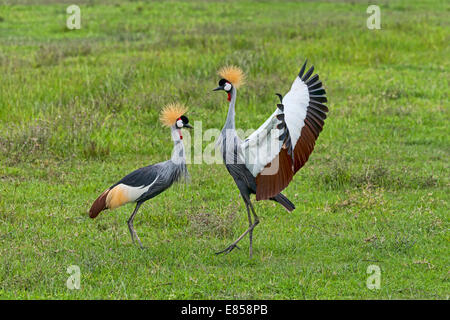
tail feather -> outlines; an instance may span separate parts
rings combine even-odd
[[[287,211],[291,212],[295,209],[295,205],[285,196],[281,193],[279,193],[279,194],[272,198],[270,199],[279,203],[283,206],[284,206]]]
[[[102,193],[94,202],[91,207],[89,211],[89,214],[90,218],[94,218],[97,217],[100,212],[106,209],[107,209],[106,203],[106,199],[110,189],[108,189]]]

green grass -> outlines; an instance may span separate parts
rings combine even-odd
[[[447,299],[449,294],[449,160],[450,146],[448,88],[449,71],[448,21],[449,5],[443,1],[380,1],[382,30],[366,29],[368,1],[288,2],[205,2],[78,1],[82,14],[81,30],[65,30],[66,6],[55,1],[21,1],[21,5],[1,5],[0,15],[0,298],[128,299],[350,299]],[[97,220],[88,219],[87,210],[101,191],[135,168],[168,159],[172,148],[169,131],[158,122],[158,113],[167,102],[180,101],[190,106],[189,120],[202,122],[203,130],[222,127],[228,107],[224,95],[210,92],[218,82],[217,69],[228,62],[239,65],[247,72],[248,82],[238,93],[236,122],[239,129],[257,128],[273,111],[277,101],[274,92],[286,93],[305,58],[315,65],[328,92],[330,113],[313,155],[284,193],[298,206],[292,214],[270,202],[254,203],[261,222],[254,232],[254,259],[248,259],[248,239],[228,256],[215,256],[213,252],[223,249],[247,227],[246,211],[234,183],[222,165],[189,164],[192,181],[188,186],[177,186],[145,204],[135,220],[135,227],[147,249],[141,250],[132,244],[126,222],[133,209],[131,205],[102,213]],[[381,268],[381,289],[372,291],[366,287],[367,267],[373,263]],[[77,264],[81,270],[81,290],[68,290],[66,267]]]

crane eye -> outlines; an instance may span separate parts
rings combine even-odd
[[[230,91],[232,86],[231,85],[231,84],[227,82],[224,86],[224,90],[226,91]]]
[[[178,119],[176,123],[176,124],[178,128],[182,128],[183,126],[183,121],[180,119]]]

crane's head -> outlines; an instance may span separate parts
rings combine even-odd
[[[183,115],[179,117],[176,122],[175,125],[177,129],[186,128],[192,129],[193,128],[189,123],[189,122],[188,118],[184,115]]]
[[[166,126],[172,128],[172,130],[178,132],[179,138],[182,139],[181,128],[193,128],[189,123],[189,121],[185,114],[187,112],[187,108],[183,105],[178,103],[173,103],[165,106],[162,111],[160,117],[161,122]]]
[[[212,91],[224,90],[228,95],[228,101],[230,101],[233,92],[233,88],[238,88],[245,83],[245,75],[242,70],[238,67],[234,66],[225,66],[219,70],[218,74],[223,78],[218,82],[219,86]]]

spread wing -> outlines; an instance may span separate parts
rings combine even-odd
[[[241,148],[246,166],[256,179],[257,188],[256,199],[260,200],[272,198],[282,191],[290,182],[295,174],[307,161],[314,148],[315,142],[322,130],[328,109],[323,103],[327,102],[326,93],[317,74],[311,77],[314,70],[313,65],[305,74],[306,60],[289,91],[282,99],[279,95],[281,101],[274,113],[253,133],[241,144]]]

